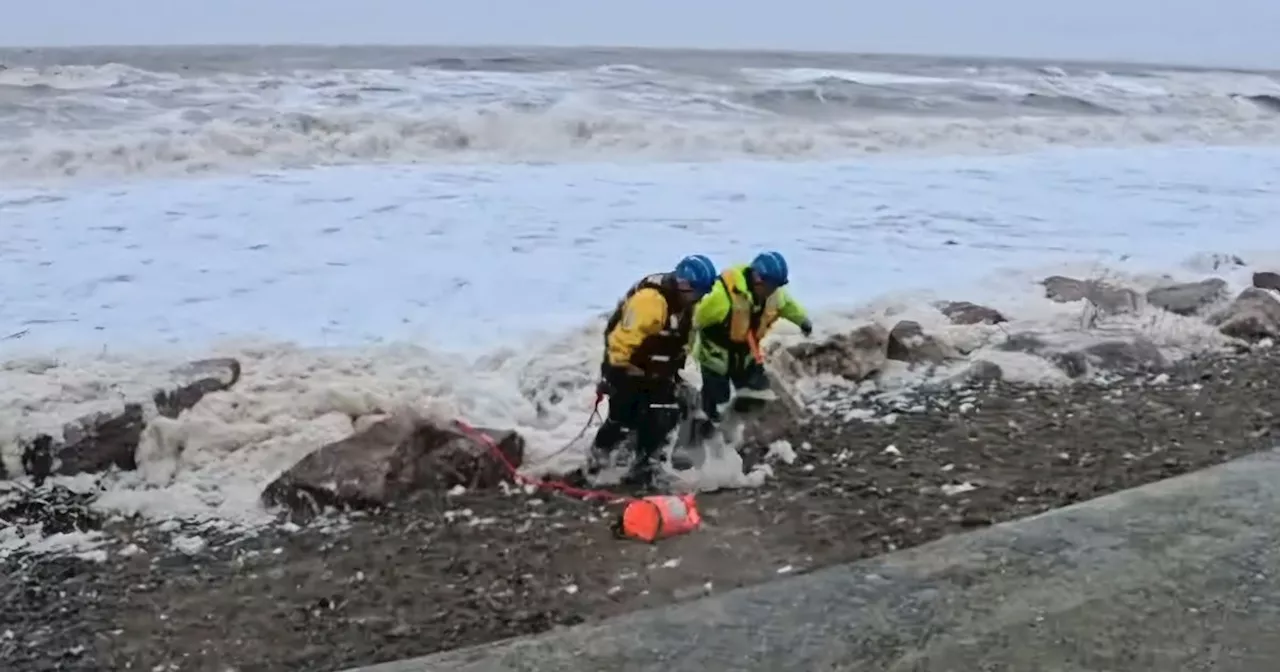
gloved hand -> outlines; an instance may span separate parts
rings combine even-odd
[[[807,317],[801,323],[799,327],[802,333],[806,337],[811,336],[813,331],[813,326],[811,321]]]

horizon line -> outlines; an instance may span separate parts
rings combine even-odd
[[[1045,56],[1006,56],[973,53],[963,54],[880,51],[845,51],[825,49],[789,49],[773,47],[646,46],[591,44],[576,45],[522,44],[375,42],[316,42],[278,42],[142,43],[112,43],[65,45],[0,45],[0,53],[14,51],[64,51],[105,49],[151,49],[162,50],[226,48],[301,48],[350,49],[359,48],[493,50],[683,52],[733,54],[883,57],[920,59],[935,58],[1032,63],[1044,65],[1121,65],[1199,71],[1232,71],[1280,74],[1280,67],[1266,67],[1246,65],[1203,65],[1172,61],[1131,60],[1100,57],[1089,58]]]

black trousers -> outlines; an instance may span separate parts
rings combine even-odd
[[[669,435],[679,425],[681,412],[676,403],[676,381],[657,380],[617,373],[605,376],[609,384],[609,408],[607,417],[595,436],[594,444],[599,450],[612,451],[632,433],[636,436],[635,450],[638,458],[647,459],[658,453],[665,444]]]
[[[748,352],[743,354],[733,353],[730,358],[730,364],[725,375],[712,371],[705,366],[700,367],[702,378],[701,398],[703,411],[711,422],[720,422],[719,407],[730,400],[734,389],[744,389],[760,391],[770,390],[770,382],[765,368]],[[765,403],[758,399],[735,399],[734,408],[736,412],[750,412],[757,409]]]

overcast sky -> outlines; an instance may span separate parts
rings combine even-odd
[[[1280,67],[1280,0],[1060,0],[1054,3],[1029,0],[503,0],[190,0],[0,0],[0,46],[113,44],[270,43],[343,43],[592,45],[738,47],[1135,60],[1193,64]]]

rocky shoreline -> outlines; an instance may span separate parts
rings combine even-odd
[[[379,515],[359,514],[339,526],[275,529],[254,537],[190,548],[174,539],[217,533],[212,531],[125,525],[112,530],[116,541],[97,558],[25,558],[9,564],[0,589],[10,607],[0,617],[0,648],[23,669],[214,669],[334,669],[486,642],[698,596],[923,543],[941,536],[1028,515],[1207,466],[1271,446],[1280,404],[1280,384],[1273,382],[1280,351],[1259,349],[1189,359],[1158,373],[1128,373],[1115,380],[1044,388],[990,379],[883,400],[832,392],[825,414],[779,432],[796,450],[794,463],[774,463],[775,475],[762,489],[704,495],[701,500],[708,523],[704,531],[654,546],[626,543],[611,538],[608,507],[518,490],[425,495]],[[848,419],[845,409],[874,409],[874,417]],[[748,450],[760,456],[768,447],[755,443]]]
[[[1220,281],[1157,286],[1143,293],[1093,280],[1045,279],[1046,298],[1084,308],[1076,339],[1064,345],[1054,333],[1007,332],[1008,317],[970,302],[937,305],[949,323],[983,339],[943,338],[911,319],[773,351],[793,375],[819,376],[829,383],[809,391],[806,418],[793,403],[757,420],[743,453],[749,462],[769,461],[775,475],[760,489],[704,494],[700,499],[707,525],[698,533],[651,546],[620,542],[609,531],[611,508],[508,485],[494,453],[518,465],[525,450],[519,434],[489,430],[499,447],[492,452],[467,429],[439,418],[378,414],[352,419],[353,435],[317,449],[266,487],[264,501],[286,507],[294,519],[245,537],[214,524],[108,519],[91,514],[84,495],[46,483],[0,505],[0,523],[55,533],[100,528],[102,545],[73,555],[11,554],[0,579],[0,653],[23,669],[334,669],[476,644],[686,599],[923,543],[944,535],[1020,517],[1215,464],[1271,445],[1280,406],[1280,385],[1271,383],[1280,355],[1270,344],[1280,333],[1280,278],[1263,273],[1233,301]],[[1132,326],[1155,310],[1203,330],[1221,347],[1172,362],[1140,329],[1107,329],[1115,321]],[[34,476],[66,472],[70,447],[105,436],[141,437],[142,424],[124,421],[127,431],[67,431],[62,440],[39,436],[24,449],[24,467]],[[156,397],[151,413],[170,418],[240,379],[238,361],[230,381],[213,377]],[[1009,368],[1031,361],[1052,373],[1052,385],[1026,385]],[[904,370],[916,377],[910,386],[890,384]],[[122,451],[111,452],[107,463],[126,469]],[[331,506],[355,512],[332,517]]]

